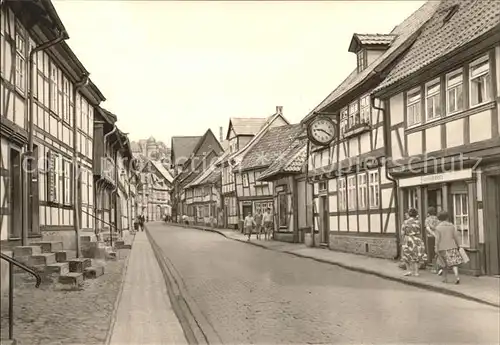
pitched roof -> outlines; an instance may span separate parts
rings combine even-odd
[[[193,187],[199,185],[216,183],[220,179],[221,175],[221,170],[219,166],[218,168],[218,163],[228,156],[229,152],[226,151],[220,156],[218,158],[213,164],[201,174],[187,185],[183,188],[188,188]]]
[[[287,124],[289,124],[288,120],[285,118],[281,112],[277,111],[276,113],[272,115],[267,118],[265,123],[258,132],[252,138],[245,146],[236,152],[230,154],[221,161],[221,163],[228,161],[236,160],[241,157],[250,149],[254,146],[266,132],[275,121],[280,118]]]
[[[262,127],[266,122],[267,118],[243,118],[231,117],[226,138],[227,140],[229,137],[231,128],[233,129],[236,135],[255,135]]]
[[[198,143],[203,136],[177,136],[171,138],[172,146],[172,153],[177,161],[181,158],[187,159],[190,157]]]
[[[269,129],[255,145],[244,155],[239,167],[240,170],[247,170],[270,166],[274,161],[278,159],[296,138],[299,134],[303,132],[303,127],[299,124],[295,124],[291,125],[286,125]]]
[[[307,138],[298,138],[292,142],[288,148],[283,152],[282,159],[277,159],[270,165],[268,169],[263,172],[260,176],[259,180],[267,180],[275,176],[280,174],[295,173],[300,173],[306,162],[307,158]]]
[[[168,182],[172,183],[173,179],[172,175],[168,172],[161,163],[162,162],[156,161],[150,161],[154,166],[160,173]]]
[[[389,72],[385,80],[376,88],[375,92],[382,90],[410,76],[439,59],[496,28],[500,23],[500,2],[496,0],[450,0],[442,2],[434,15],[424,27],[420,35],[412,46]]]
[[[338,101],[350,91],[359,86],[375,75],[381,72],[403,52],[413,41],[418,31],[427,20],[432,16],[439,4],[439,1],[428,1],[409,17],[393,29],[390,34],[397,36],[387,50],[366,68],[361,72],[357,73],[357,68],[332,92],[303,119],[302,122],[308,121],[318,112],[323,110],[334,102]]]

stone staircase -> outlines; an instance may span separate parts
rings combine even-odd
[[[93,266],[91,258],[84,254],[82,258],[76,258],[76,254],[74,251],[64,250],[62,242],[53,241],[49,242],[35,242],[27,246],[18,246],[13,248],[13,257],[21,262],[45,275],[58,276],[58,283],[78,285],[82,283],[84,279],[94,279],[104,274],[104,267],[100,266]],[[82,236],[82,242],[87,244],[82,246],[82,254],[84,252],[83,248],[98,248],[97,243]],[[21,273],[25,271],[15,267],[15,273]]]

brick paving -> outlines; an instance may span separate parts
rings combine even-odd
[[[477,277],[461,275],[461,285],[450,284],[444,284],[441,277],[436,276],[428,271],[422,270],[419,277],[404,277],[402,270],[398,268],[398,262],[355,254],[339,252],[326,249],[308,247],[303,244],[296,244],[272,241],[257,240],[254,234],[249,243],[258,246],[324,262],[335,264],[345,268],[376,275],[408,284],[464,298],[486,303],[491,305],[500,307],[500,279],[496,277],[489,277],[485,276]],[[229,229],[215,229],[199,226],[189,226],[197,229],[216,232],[228,238],[242,242],[247,242],[247,237],[237,231]],[[450,275],[450,281],[454,280]]]
[[[18,344],[32,345],[61,344],[103,344],[106,339],[116,299],[122,283],[125,264],[130,250],[118,250],[116,261],[106,261],[104,275],[96,279],[86,280],[80,288],[72,288],[52,283],[51,279],[45,279],[39,289],[34,288],[34,280],[22,274],[15,274],[16,284],[14,302],[14,337]],[[1,310],[1,322],[2,338],[7,337],[8,327],[8,307]]]
[[[493,344],[499,342],[499,314],[497,308],[462,299],[435,293],[374,276],[306,259],[229,240],[217,234],[159,224],[148,224],[150,233],[180,276],[190,298],[216,332],[222,343],[233,344],[299,344],[312,343],[371,344],[448,343]]]
[[[132,250],[123,287],[118,306],[110,340],[110,345],[135,344],[187,344],[183,331],[170,303],[165,281],[145,232],[138,232],[136,236]]]

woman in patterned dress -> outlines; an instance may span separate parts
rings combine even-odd
[[[438,220],[441,222],[435,227],[436,243],[436,251],[446,266],[443,271],[444,273],[444,282],[447,283],[447,276],[448,268],[452,267],[455,277],[455,284],[460,284],[460,279],[458,273],[458,265],[463,264],[463,259],[459,251],[459,247],[460,239],[456,227],[449,220],[449,214],[445,211],[441,211],[438,216]]]
[[[403,275],[408,276],[412,275],[415,276],[419,276],[419,266],[427,260],[424,243],[421,238],[421,229],[420,222],[418,219],[418,211],[413,208],[408,211],[409,218],[403,222],[402,233],[404,234],[404,238],[402,248],[402,252],[403,260],[406,264],[407,272]]]

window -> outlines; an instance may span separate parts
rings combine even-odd
[[[447,113],[450,114],[463,110],[463,75],[461,70],[450,73],[446,77],[446,89]]]
[[[72,204],[71,199],[71,172],[72,174],[71,167],[71,162],[67,160],[63,159],[63,181],[64,199],[63,203],[66,205],[70,205]]]
[[[26,72],[25,70],[26,66],[26,62],[25,55],[26,57],[25,44],[25,40],[19,32],[20,31],[19,27],[16,31],[16,80],[15,78],[16,85],[21,91],[25,91],[25,84]]]
[[[421,97],[420,88],[407,92],[407,102],[406,106],[407,110],[407,126],[412,126],[421,123]]]
[[[338,190],[339,206],[339,210],[345,210],[346,208],[346,179],[344,178],[339,178],[338,183]]]
[[[491,77],[490,72],[489,61],[487,57],[484,57],[470,64],[470,105],[475,106],[491,100]]]
[[[63,103],[62,112],[63,120],[67,122],[69,122],[70,112],[70,91],[69,82],[64,76],[63,85]]]
[[[210,215],[209,205],[206,205],[203,207],[204,211],[204,217],[209,217]]]
[[[355,210],[356,208],[357,195],[356,184],[356,176],[349,176],[347,179],[347,188],[348,196],[347,194],[348,202],[348,209],[351,210]]]
[[[440,79],[434,81],[427,84],[426,87],[426,94],[425,98],[426,106],[426,116],[427,120],[432,120],[441,117],[441,106],[440,101],[441,103],[440,90]]]
[[[242,181],[243,187],[249,187],[248,174],[246,173],[242,173]]]
[[[408,200],[407,201],[408,205],[407,209],[409,210],[409,209],[413,208],[418,210],[418,196],[417,189],[415,188],[410,188],[412,189],[408,189],[407,196],[408,196]]]
[[[359,202],[359,209],[366,209],[367,199],[367,176],[365,173],[361,173],[358,177],[358,188],[359,196],[358,194]]]
[[[341,117],[340,128],[341,136],[345,135],[344,134],[348,129],[348,111],[347,107],[341,110]]]
[[[453,197],[454,223],[460,235],[459,234],[461,241],[460,245],[466,247],[470,247],[469,221],[468,216],[468,195],[465,193],[461,193],[459,194],[453,194]]]
[[[371,113],[370,112],[371,108],[370,99],[369,95],[368,95],[361,98],[360,103],[360,119],[361,123],[365,123],[369,124],[370,122]]]
[[[358,73],[362,72],[365,68],[365,62],[366,64],[365,56],[365,52],[362,48],[357,54],[357,61]]]
[[[369,192],[370,208],[375,208],[379,207],[379,175],[378,171],[374,171],[369,173]]]
[[[47,154],[48,167],[47,168],[47,202],[57,203],[59,199],[58,200],[59,186],[59,156],[55,153],[48,151]]]
[[[351,127],[359,123],[359,106],[358,101],[356,101],[349,105],[349,127]]]
[[[279,227],[288,227],[288,195],[282,193],[278,195],[278,203],[279,223]]]
[[[57,70],[55,66],[51,65],[51,72],[50,93],[50,109],[56,114],[58,114],[58,109],[57,104],[58,106],[57,87]]]

